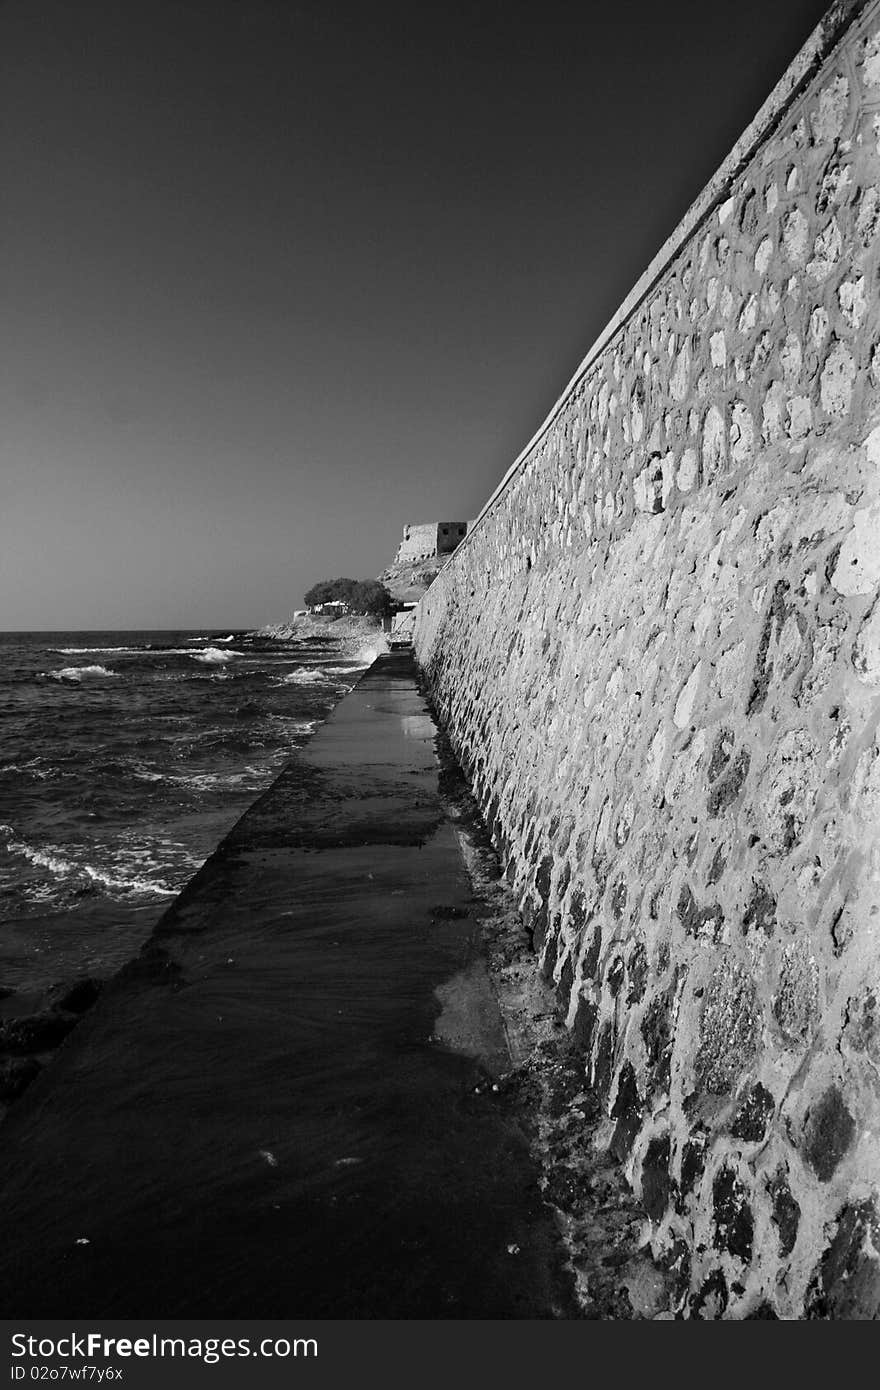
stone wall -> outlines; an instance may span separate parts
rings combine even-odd
[[[469,522],[432,522],[420,524],[409,523],[404,526],[403,538],[396,554],[394,563],[399,564],[417,561],[451,553],[465,536]]]
[[[452,553],[466,536],[469,522],[439,522],[437,532],[437,553],[443,555]]]
[[[421,560],[436,555],[437,539],[437,522],[422,524],[405,524],[403,531],[403,536],[393,563],[398,564]]]
[[[569,1026],[583,1049],[587,1078],[607,1099],[607,1144],[623,1162],[646,1211],[645,1239],[675,1278],[683,1316],[873,1316],[880,1305],[880,846],[880,343],[880,15],[876,1],[831,10],[709,188],[630,297],[419,606],[416,646],[440,712],[476,791]]]

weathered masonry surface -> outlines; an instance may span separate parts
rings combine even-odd
[[[583,1044],[587,1076],[606,1098],[610,1135],[647,1213],[645,1241],[679,1277],[685,1316],[872,1317],[880,1306],[880,845],[880,300],[880,8],[857,2],[832,9],[730,158],[616,318],[420,605],[416,645],[443,720],[474,786],[569,1024]]]
[[[394,563],[399,564],[427,559],[451,553],[466,535],[469,522],[451,522],[407,523],[403,529],[403,538],[396,553]]]

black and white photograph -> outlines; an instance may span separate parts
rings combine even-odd
[[[531,4],[318,0],[0,0],[0,1308],[9,1378],[197,1386],[335,1384],[404,1362],[463,1375],[468,1356],[595,1358],[599,1323],[877,1320],[880,1294],[880,0]]]

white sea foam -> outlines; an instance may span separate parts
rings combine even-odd
[[[163,782],[185,787],[198,791],[208,791],[224,788],[244,787],[246,789],[259,789],[265,784],[269,774],[265,768],[247,765],[235,773],[156,773],[146,769],[136,769],[134,774],[139,780],[151,782]]]
[[[241,787],[253,790],[263,786],[266,782],[268,774],[266,769],[247,765],[239,772],[233,774],[205,773],[186,776],[175,776],[170,779],[198,791],[208,791],[222,788]]]
[[[78,667],[68,667],[51,671],[47,674],[53,679],[65,682],[81,682],[83,678],[115,678],[117,674],[100,665],[86,665]]]
[[[295,735],[310,734],[321,721],[317,719],[300,719],[289,716],[277,714],[270,714],[267,718],[268,725],[285,735]]]
[[[325,682],[325,673],[319,668],[305,668],[301,667],[279,678],[276,684],[310,685]]]
[[[215,647],[208,647],[202,652],[188,653],[197,661],[203,664],[223,664],[243,655],[241,652],[229,650],[225,651]]]
[[[379,636],[372,644],[363,646],[358,649],[354,659],[364,667],[368,667],[377,659],[379,655],[387,653],[389,649],[384,636]]]
[[[118,654],[148,658],[159,659],[171,656],[190,656],[199,660],[224,661],[244,654],[227,650],[223,651],[216,647],[200,648],[186,647],[174,648],[118,646],[114,647],[75,647],[49,648],[48,650],[67,655],[85,655]],[[218,641],[227,642],[234,639],[229,637],[211,639],[194,637],[186,640],[194,642]]]
[[[0,767],[0,776],[11,774],[26,774],[39,780],[46,780],[51,776],[51,772],[41,769],[41,758],[35,757],[24,763],[20,764],[13,763]]]
[[[14,828],[5,824],[0,824],[0,835],[5,836],[7,852],[20,856],[38,867],[47,869],[58,878],[78,878],[108,889],[129,893],[159,896],[173,896],[177,890],[156,879],[151,879],[111,872],[96,868],[87,862],[78,862],[69,857],[71,849],[48,844],[40,848],[36,848],[17,838]],[[143,859],[147,855],[128,851],[113,857],[118,860],[128,857]]]

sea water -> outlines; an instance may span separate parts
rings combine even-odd
[[[261,790],[267,786],[373,658],[371,653],[353,654],[328,638],[309,642],[272,641],[245,634],[190,632],[0,633],[0,991],[31,994],[82,975],[106,977],[136,953],[164,909]]]

